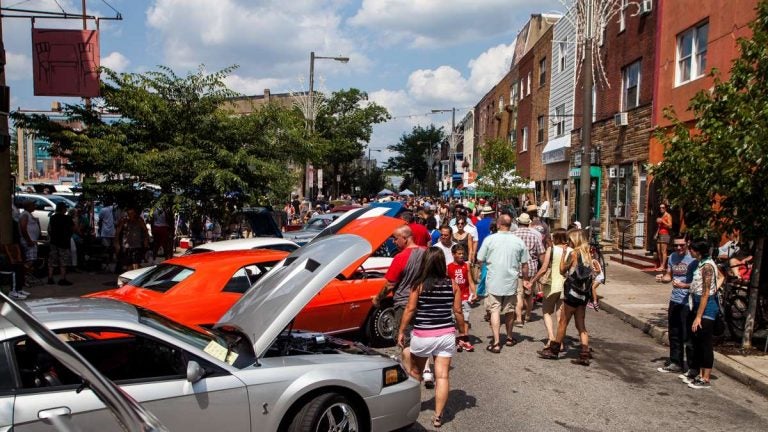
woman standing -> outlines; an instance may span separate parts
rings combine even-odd
[[[581,350],[578,359],[573,359],[572,363],[586,366],[590,364],[589,336],[585,324],[586,305],[589,299],[591,290],[591,279],[582,295],[566,292],[563,303],[563,309],[560,315],[557,334],[554,340],[550,341],[550,345],[537,353],[544,359],[557,359],[559,355],[561,344],[564,339],[567,328],[572,316],[575,316],[575,324],[579,334],[581,345]],[[563,254],[559,266],[560,274],[566,278],[587,266],[591,272],[592,262],[588,240],[583,230],[573,229],[567,232],[569,246],[573,248],[573,252]],[[566,287],[564,282],[564,289],[571,292],[573,288]]]
[[[475,245],[471,233],[465,230],[467,224],[467,220],[466,216],[458,216],[456,222],[456,224],[453,230],[453,238],[454,242],[464,245],[465,249],[468,253],[467,257],[470,264],[473,263],[476,251],[475,250]]]
[[[693,317],[691,325],[693,346],[693,362],[699,369],[699,375],[687,381],[689,387],[696,389],[710,388],[710,376],[714,360],[713,347],[713,329],[715,320],[719,311],[716,292],[717,288],[716,279],[717,269],[716,265],[710,256],[710,243],[703,239],[697,239],[690,246],[691,254],[698,262],[698,266],[695,270],[690,288],[690,297],[689,304],[693,305],[689,317]]]
[[[667,204],[660,204],[660,216],[656,220],[658,225],[657,232],[657,255],[659,259],[659,265],[656,271],[665,271],[668,253],[668,246],[670,242],[670,235],[673,222],[671,214],[667,210]]]
[[[562,306],[562,296],[565,277],[560,273],[559,268],[553,271],[553,264],[557,263],[558,267],[560,262],[573,250],[568,247],[568,241],[567,234],[565,229],[560,228],[552,231],[552,246],[548,247],[543,257],[543,262],[542,266],[530,282],[533,287],[536,282],[540,282],[543,288],[543,303],[542,307],[543,319],[548,336],[548,338],[545,348],[549,347],[551,343],[555,338],[555,328],[553,322],[553,316],[555,316],[555,323],[558,322]]]
[[[412,290],[402,320],[397,338],[398,345],[404,346],[405,337],[404,330],[413,321],[413,327],[410,348],[412,358],[410,374],[421,382],[423,369],[430,356],[434,356],[434,372],[436,377],[435,396],[435,414],[432,421],[432,426],[438,428],[442,426],[442,416],[449,392],[449,374],[451,359],[456,347],[456,327],[462,329],[466,328],[461,305],[461,292],[446,275],[445,257],[441,249],[431,246],[425,253],[422,270],[415,286]]]

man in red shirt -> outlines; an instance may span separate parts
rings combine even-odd
[[[426,247],[430,246],[431,236],[425,226],[415,220],[413,213],[409,211],[406,211],[401,213],[400,217],[406,222],[411,229],[413,240],[415,244],[419,246]]]

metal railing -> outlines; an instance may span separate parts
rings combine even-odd
[[[640,221],[635,220],[624,227],[621,231],[621,240],[618,246],[620,250],[620,259],[622,264],[624,264],[624,259],[626,247],[627,243],[626,244],[627,236],[628,232],[636,226]],[[644,232],[642,235],[636,235],[629,237],[632,242],[638,238],[645,238],[646,236]]]

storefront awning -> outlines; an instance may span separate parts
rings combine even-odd
[[[570,135],[566,133],[566,135],[549,140],[542,151],[542,160],[543,164],[549,164],[567,161],[566,149],[570,147]]]

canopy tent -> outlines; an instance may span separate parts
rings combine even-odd
[[[535,189],[535,181],[527,181],[523,178],[519,176],[515,175],[510,171],[503,176],[503,180],[510,186],[517,188],[525,189],[529,189],[531,190]],[[493,182],[484,178],[482,182],[492,186],[493,186]],[[466,186],[465,189],[471,186],[474,188],[476,187],[476,182]],[[478,180],[482,180],[479,177]]]
[[[394,192],[388,189],[385,188],[383,189],[377,193],[377,196],[392,195],[394,194]]]
[[[400,196],[412,196],[415,194],[407,188],[399,193]]]

